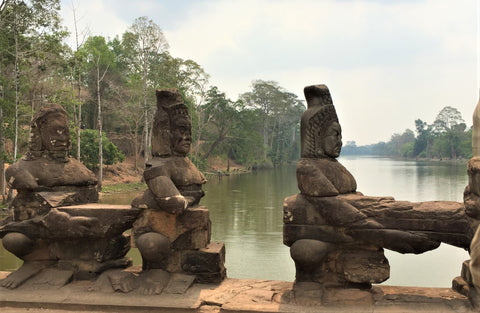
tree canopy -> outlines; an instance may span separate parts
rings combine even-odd
[[[160,26],[147,17],[136,18],[125,32],[113,38],[90,36],[81,41],[75,28],[76,45],[73,49],[64,43],[68,33],[60,22],[60,0],[0,0],[0,169],[4,168],[3,164],[17,159],[27,150],[29,122],[40,106],[48,102],[55,102],[63,106],[70,115],[71,133],[75,134],[73,154],[94,169],[122,158],[107,156],[111,141],[127,156],[135,156],[135,168],[140,167],[141,155],[148,159],[151,142],[151,127],[156,108],[155,89],[178,88],[189,110],[192,121],[193,142],[191,156],[199,167],[205,167],[208,159],[214,156],[230,159],[245,166],[271,165],[277,166],[299,159],[299,123],[301,115],[305,109],[304,102],[277,82],[259,79],[253,80],[250,90],[246,90],[235,100],[230,99],[220,88],[209,84],[209,75],[197,61],[176,57],[170,53],[168,41]],[[433,123],[429,124],[419,119],[415,121],[415,132],[408,130],[401,134],[394,134],[389,142],[376,144],[369,147],[357,147],[354,142],[344,146],[344,153],[371,153],[394,156],[452,158],[469,157],[471,143],[470,132],[458,111],[448,105],[440,112]],[[92,129],[105,136],[96,136],[100,144],[96,153],[88,143],[82,144],[82,140],[93,140]],[[0,170],[0,194],[4,194],[4,173]]]
[[[472,128],[468,129],[460,113],[457,109],[450,106],[445,106],[438,114],[432,125],[420,119],[414,120],[416,136],[412,130],[408,129],[401,134],[393,134],[389,142],[381,142],[371,145],[358,147],[354,144],[348,144],[342,149],[342,154],[367,154],[397,157],[419,158],[444,159],[472,158]]]

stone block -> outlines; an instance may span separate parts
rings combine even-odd
[[[383,249],[375,251],[369,250],[361,250],[354,249],[350,250],[341,251],[337,266],[342,271],[346,281],[353,283],[379,283],[383,282],[389,278],[390,270],[389,263],[384,254]]]
[[[470,192],[471,192],[477,196],[480,196],[480,157],[473,157],[468,161],[467,170],[468,175],[469,179],[469,184]]]
[[[210,240],[211,228],[209,224],[208,229],[195,229],[191,231],[185,233],[179,236],[172,244],[172,248],[175,250],[185,250],[198,249],[205,248],[208,244]]]
[[[188,232],[195,231],[204,230],[209,237],[211,221],[210,222],[208,209],[201,206],[186,210],[182,214],[178,215],[170,214],[164,211],[149,209],[145,209],[142,213],[140,217],[135,223],[134,228],[134,233],[139,233],[151,231],[157,232],[167,237],[171,242],[175,242],[178,237]]]
[[[461,274],[461,276],[465,282],[469,285],[473,285],[473,282],[469,266],[470,262],[470,260],[467,260],[462,263]]]
[[[224,266],[225,258],[225,247],[223,243],[218,243],[212,242],[205,248],[197,250],[188,250],[183,252],[181,262],[183,271],[188,274],[197,275],[197,282],[207,283],[220,282],[226,277],[226,271]]]
[[[470,288],[468,284],[462,277],[458,276],[459,277],[455,277],[452,281],[452,289],[457,292],[467,297],[468,297]]]
[[[90,260],[94,260],[98,262],[105,262],[105,261],[118,259],[124,257],[130,249],[130,235],[122,235],[112,238],[97,239],[92,241],[83,239],[74,240],[54,241],[49,246],[50,251],[57,259],[64,260],[76,259],[89,261]]]

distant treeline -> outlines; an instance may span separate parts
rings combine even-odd
[[[375,155],[392,157],[446,159],[472,158],[472,127],[468,129],[459,111],[455,108],[448,106],[441,110],[432,124],[428,124],[420,119],[415,120],[415,132],[409,129],[405,130],[402,134],[393,134],[389,142],[379,142],[375,144],[361,146],[357,146],[354,140],[346,143],[342,150],[342,155]]]

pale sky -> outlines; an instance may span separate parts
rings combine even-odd
[[[303,99],[303,87],[314,84],[325,84],[329,87],[343,130],[343,142],[354,140],[360,145],[389,140],[392,134],[401,133],[408,128],[414,130],[414,121],[419,118],[431,124],[440,110],[447,105],[459,109],[468,126],[472,125],[472,112],[479,98],[480,78],[479,56],[480,52],[480,1],[472,0],[226,0],[62,0],[62,14],[65,26],[73,33],[72,3],[75,5],[79,29],[89,28],[89,35],[101,35],[112,38],[123,33],[137,17],[146,16],[161,27],[169,44],[172,56],[197,61],[211,77],[210,84],[217,87],[235,101],[240,94],[251,90],[251,82],[258,79],[277,81],[279,85]]]

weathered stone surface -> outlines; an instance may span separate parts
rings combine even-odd
[[[390,276],[390,268],[389,263],[382,250],[354,249],[342,251],[338,259],[337,265],[341,266],[345,277],[346,281],[359,284],[368,283],[380,283],[386,281]]]
[[[383,253],[383,248],[403,253],[421,253],[437,248],[442,242],[467,249],[478,223],[462,203],[443,201],[436,201],[416,203],[405,201],[397,201],[392,197],[376,197],[366,196],[356,191],[356,181],[348,170],[336,160],[339,155],[342,144],[341,139],[341,128],[327,87],[323,85],[305,87],[304,91],[308,106],[301,119],[301,158],[297,165],[297,182],[301,194],[288,197],[284,202],[284,220],[283,241],[289,248],[296,267],[296,285],[313,282],[320,284],[321,288],[342,288],[346,287],[369,288],[372,283],[379,283],[389,278],[389,265]],[[480,199],[480,187],[472,190],[470,194]],[[472,160],[469,172],[474,173],[474,168]],[[475,203],[478,199],[472,198],[470,202]]]
[[[154,127],[152,131],[153,158],[148,164],[143,176],[149,189],[132,201],[132,207],[142,211],[134,225],[132,231],[135,242],[142,256],[144,270],[162,269],[172,273],[194,275],[196,281],[209,282],[218,282],[225,278],[224,259],[225,252],[213,252],[210,242],[211,236],[211,224],[207,208],[197,205],[204,194],[201,186],[207,181],[203,175],[187,157],[191,143],[191,122],[188,111],[177,90],[157,90],[157,112],[154,119]]]
[[[55,290],[60,288],[72,281],[74,272],[70,270],[64,270],[53,268],[46,268],[36,275],[31,279],[25,282],[21,287],[22,290],[47,290],[51,289]]]
[[[187,273],[197,276],[197,282],[204,283],[215,283],[220,282],[226,277],[226,270],[224,266],[225,258],[225,247],[223,243],[210,243],[204,248],[197,250],[184,251],[181,262],[183,270]]]
[[[476,290],[480,290],[480,227],[479,227],[476,232],[474,237],[471,243],[470,249],[470,253],[471,259],[469,263],[469,271],[471,276],[472,284],[476,289]]]
[[[460,294],[464,295],[464,296],[468,297],[469,293],[470,293],[470,289],[469,285],[462,277],[458,276],[459,277],[455,277],[452,282],[452,289]]]
[[[134,226],[134,233],[157,232],[165,236],[173,243],[177,241],[177,240],[182,241],[182,236],[190,236],[190,239],[193,239],[191,243],[184,243],[184,245],[194,245],[182,248],[185,249],[197,249],[205,247],[208,242],[211,225],[208,210],[204,207],[200,206],[200,207],[191,208],[185,211],[180,215],[176,215],[163,211],[148,209],[142,210],[142,211]],[[200,234],[195,235],[196,231],[200,231]],[[196,246],[195,241],[199,241]],[[201,237],[200,239],[196,237]]]
[[[30,135],[29,150],[22,159],[8,168],[6,177],[11,188],[17,189],[17,195],[10,205],[14,215],[1,223],[0,232],[5,248],[25,261],[21,268],[0,283],[4,287],[15,288],[23,284],[39,286],[44,283],[48,288],[62,284],[48,277],[51,273],[57,273],[59,278],[70,275],[73,279],[91,279],[106,269],[128,267],[132,261],[125,256],[130,247],[130,237],[122,233],[131,228],[139,212],[129,206],[89,205],[75,205],[98,201],[97,181],[96,176],[80,162],[69,156],[70,140],[68,129],[67,113],[61,106],[53,104],[41,108],[33,118],[30,127]]]
[[[284,225],[283,230],[283,241],[285,245],[290,246],[298,240],[303,239],[311,239],[333,243],[340,244],[345,244],[353,242],[355,240],[351,237],[343,232],[345,231],[339,228],[327,225],[322,225],[318,226],[314,225],[296,225],[290,224],[288,225]]]
[[[194,284],[183,294],[168,294],[165,290],[160,294],[143,294],[136,290],[125,294],[119,289],[115,292],[109,285],[104,291],[92,292],[95,282],[82,282],[74,281],[59,289],[40,291],[18,289],[14,291],[0,288],[0,305],[3,311],[10,313],[22,311],[55,312],[62,313],[66,310],[92,312],[191,312],[290,312],[315,313],[324,312],[417,312],[475,312],[467,298],[447,288],[414,288],[408,287],[374,286],[370,291],[371,295],[364,294],[366,290],[350,289],[344,291],[333,289],[329,296],[323,297],[323,291],[317,288],[311,289],[312,293],[302,298],[299,293],[292,295],[292,282],[242,279],[225,279],[222,283],[213,285]],[[130,277],[140,277],[140,267],[137,271],[131,272],[125,276],[120,275],[119,282],[128,281]],[[370,305],[366,304],[369,297],[374,300]],[[322,299],[328,300],[322,305]],[[321,301],[314,301],[319,297]],[[218,310],[209,310],[214,307]],[[34,308],[45,308],[40,310]]]

